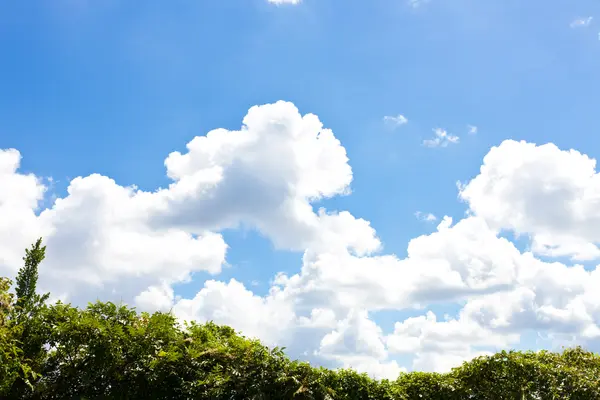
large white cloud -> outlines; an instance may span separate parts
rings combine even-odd
[[[187,280],[191,272],[202,270],[218,274],[224,261],[226,246],[220,235],[206,232],[196,237],[180,229],[172,228],[157,229],[150,226],[146,203],[153,201],[151,195],[118,185],[112,180],[99,175],[93,175],[72,180],[65,198],[57,199],[52,208],[43,211],[38,218],[48,247],[47,263],[41,271],[44,282],[60,293],[74,293],[77,286],[83,284],[100,292],[109,291],[127,301],[141,289],[158,282],[175,282]],[[90,296],[86,289],[81,295]]]
[[[456,301],[474,295],[480,295],[500,290],[507,290],[517,285],[520,259],[520,252],[507,239],[499,239],[480,218],[468,218],[451,227],[451,219],[446,218],[439,226],[437,232],[416,238],[408,244],[408,258],[400,259],[393,255],[359,256],[347,252],[332,252],[307,250],[301,272],[292,276],[279,275],[276,282],[284,286],[287,294],[296,298],[297,304],[310,309],[326,301],[329,307],[344,310],[360,307],[372,310],[383,309],[399,309],[424,306],[437,302]]]
[[[168,188],[150,192],[142,192],[133,187],[122,187],[110,178],[98,175],[76,178],[71,181],[66,195],[36,217],[35,210],[45,188],[35,176],[18,174],[20,155],[15,149],[1,153],[1,183],[4,189],[0,202],[3,221],[1,234],[7,238],[2,264],[16,271],[23,248],[39,235],[43,235],[49,248],[47,262],[42,272],[42,282],[60,296],[67,295],[73,299],[79,290],[85,296],[96,295],[122,298],[127,301],[146,287],[185,280],[195,271],[219,272],[225,259],[226,244],[216,231],[244,224],[257,228],[282,247],[300,249],[328,238],[347,235],[349,241],[337,240],[338,246],[349,246],[362,253],[380,245],[368,232],[368,242],[362,242],[355,231],[345,230],[354,219],[346,214],[314,213],[309,202],[349,191],[352,174],[344,148],[330,130],[324,129],[318,118],[310,114],[302,116],[292,103],[278,103],[250,108],[239,131],[214,130],[187,143],[188,153],[171,153],[165,161],[168,176],[174,181]],[[331,228],[321,229],[321,220]],[[369,232],[368,222],[361,222]],[[95,289],[91,292],[82,283]]]
[[[188,152],[184,154],[177,152],[171,153],[166,160],[167,174],[174,182],[170,187],[157,193],[160,200],[155,203],[153,213],[158,226],[180,226],[190,231],[214,230],[235,227],[242,222],[257,228],[269,237],[277,246],[302,250],[319,238],[321,231],[319,216],[314,213],[310,203],[325,198],[349,192],[352,174],[345,149],[329,129],[324,129],[317,116],[310,114],[302,116],[292,103],[278,102],[274,104],[252,107],[247,113],[240,131],[214,130],[206,135],[194,138],[187,146]]]
[[[213,273],[219,272],[225,256],[226,246],[220,235],[208,232],[195,237],[177,228],[157,229],[150,227],[144,204],[148,194],[119,186],[113,180],[97,175],[74,179],[70,184],[66,198],[57,199],[52,208],[43,210],[36,216],[37,206],[46,188],[33,175],[22,175],[17,172],[19,153],[14,151],[0,153],[1,165],[11,165],[8,171],[0,176],[4,197],[0,202],[1,225],[0,234],[5,247],[0,263],[0,269],[10,275],[20,266],[23,249],[41,235],[48,246],[46,262],[40,272],[42,288],[51,290],[55,296],[70,299],[84,303],[102,295],[126,300],[150,284],[160,282],[174,282],[186,280],[192,271],[203,270]]]
[[[47,189],[37,176],[19,173],[20,153],[15,150],[0,151],[0,273],[14,276],[24,248],[42,234],[48,246],[48,258],[42,269],[43,287],[79,304],[96,299],[122,299],[144,309],[172,310],[183,319],[211,320],[230,325],[269,344],[287,346],[292,354],[330,366],[354,367],[376,376],[392,377],[403,369],[393,357],[408,354],[415,356],[408,368],[445,370],[472,356],[516,344],[524,331],[543,333],[555,343],[578,342],[594,346],[600,343],[600,274],[594,269],[537,259],[537,255],[592,259],[598,257],[600,202],[595,160],[574,151],[563,151],[552,145],[538,146],[524,142],[506,141],[489,152],[478,175],[459,189],[470,210],[467,217],[455,223],[445,216],[435,232],[410,240],[405,258],[381,253],[383,245],[369,222],[344,211],[313,210],[314,203],[322,199],[350,193],[352,173],[344,147],[314,114],[301,115],[293,104],[282,102],[250,108],[239,131],[218,129],[190,140],[185,153],[171,153],[165,160],[167,176],[173,181],[168,187],[149,192],[121,186],[106,176],[92,175],[71,180],[67,194],[45,210],[38,207]],[[275,275],[270,292],[261,297],[235,279],[228,282],[208,279],[194,297],[182,299],[176,295],[173,284],[187,280],[198,270],[218,275],[225,261],[227,246],[218,231],[241,226],[257,229],[278,247],[304,251],[299,270]],[[423,316],[396,322],[393,332],[384,332],[370,316],[377,310],[401,310],[411,308],[423,309]],[[521,252],[512,242],[499,236],[503,230],[531,236],[530,252]],[[439,303],[454,304],[459,313],[442,321],[425,309]]]
[[[600,177],[595,170],[597,161],[574,150],[563,151],[553,144],[538,145],[508,140],[494,148],[485,156],[480,174],[463,187],[460,194],[475,214],[483,218],[494,228],[510,230],[518,234],[532,235],[533,250],[544,255],[555,256],[572,256],[579,259],[594,259],[600,257],[600,251],[594,244],[600,242],[600,232],[598,228],[600,221]]]

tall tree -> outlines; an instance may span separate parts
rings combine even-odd
[[[10,319],[14,329],[14,338],[20,345],[21,366],[31,372],[30,377],[35,378],[41,370],[47,356],[45,348],[47,341],[49,325],[44,322],[44,313],[47,308],[45,302],[49,297],[49,293],[42,295],[37,294],[38,270],[39,266],[44,259],[46,247],[42,245],[41,237],[30,248],[25,250],[24,264],[18,272],[15,290],[16,298]],[[16,379],[9,390],[8,398],[25,398],[33,389],[32,380],[22,376],[20,379]]]
[[[16,280],[16,285],[15,292],[17,297],[16,302],[17,308],[22,316],[27,315],[35,308],[45,302],[48,298],[50,294],[38,295],[36,291],[38,278],[39,274],[38,270],[39,266],[45,257],[46,246],[42,246],[42,240],[40,237],[31,248],[25,250],[26,254],[24,258],[24,265],[19,271]]]

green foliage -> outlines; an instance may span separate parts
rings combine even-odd
[[[539,352],[503,352],[487,357],[480,357],[465,364],[460,368],[454,371],[455,376],[466,396],[471,399],[542,399],[600,399],[600,356],[587,352],[580,348],[566,349],[562,354],[543,351]]]
[[[459,384],[453,376],[435,373],[412,372],[401,374],[395,382],[399,399],[412,399],[435,400],[439,399],[452,400],[464,399],[463,393],[457,389]]]
[[[306,363],[288,360],[281,348],[269,349],[258,341],[242,337],[229,327],[213,324],[179,323],[173,315],[166,313],[139,313],[127,306],[98,302],[81,309],[64,303],[46,304],[48,296],[36,294],[38,267],[44,258],[45,249],[38,240],[26,253],[25,264],[17,276],[16,297],[9,292],[11,281],[0,277],[0,398],[15,399],[206,399],[225,400],[247,399],[390,400],[455,400],[596,399],[600,398],[600,356],[578,348],[557,352],[504,352],[472,360],[446,374],[414,372],[401,374],[395,381],[379,381],[351,370],[336,371],[313,367]]]
[[[13,296],[8,291],[11,283],[8,279],[0,278],[0,379],[0,395],[3,395],[13,384],[17,380],[22,378],[26,379],[29,371],[22,367],[21,357],[22,352],[16,339],[15,328],[11,323],[9,316],[11,314],[13,306]]]
[[[42,246],[42,240],[38,239],[31,249],[25,249],[24,265],[18,272],[15,289],[16,297],[6,318],[7,324],[11,330],[12,340],[19,345],[18,350],[21,374],[11,382],[10,392],[12,397],[17,398],[22,397],[32,389],[32,382],[37,377],[46,356],[45,346],[47,335],[47,328],[43,322],[43,314],[46,308],[45,304],[50,294],[40,295],[36,292],[38,277],[38,267],[45,257],[46,246]]]
[[[40,237],[36,242],[31,249],[25,249],[26,255],[23,259],[24,261],[24,266],[19,270],[16,281],[17,286],[16,286],[15,290],[17,297],[17,306],[23,309],[27,309],[31,308],[47,299],[49,295],[39,296],[36,292],[38,277],[38,270],[40,263],[44,260],[46,247],[42,245],[42,240]]]

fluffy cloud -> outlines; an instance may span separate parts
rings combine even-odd
[[[413,239],[408,245],[408,257],[402,260],[393,255],[357,256],[347,252],[329,253],[307,251],[304,256],[304,263],[300,273],[292,276],[279,275],[277,282],[285,287],[285,294],[294,296],[299,307],[314,308],[326,300],[330,308],[343,311],[359,307],[375,310],[419,307],[438,302],[455,301],[474,295],[509,289],[517,284],[520,259],[520,253],[509,240],[497,238],[495,232],[489,229],[483,220],[469,217],[452,227],[450,218],[445,218],[440,224],[436,232]]]
[[[382,333],[381,328],[368,318],[367,312],[363,310],[352,310],[344,320],[340,321],[336,329],[324,336],[320,345],[320,352],[327,355],[335,356],[347,354],[355,356],[366,356],[381,359],[387,357],[387,352],[384,344],[382,340]]]
[[[360,254],[379,247],[366,221],[356,220],[347,213],[333,214],[313,212],[310,202],[348,192],[353,175],[344,149],[330,130],[324,129],[316,116],[310,114],[302,116],[291,103],[279,102],[249,109],[240,131],[215,130],[188,143],[188,153],[171,153],[165,161],[167,175],[174,181],[168,188],[149,193],[121,186],[108,177],[93,175],[72,179],[65,198],[58,198],[51,207],[36,215],[36,207],[46,189],[35,176],[18,174],[20,155],[16,150],[2,151],[0,161],[2,186],[7,188],[0,199],[0,212],[4,215],[1,233],[9,250],[3,252],[2,265],[14,271],[20,260],[22,249],[37,236],[43,235],[49,249],[46,268],[42,270],[42,283],[59,295],[66,294],[75,299],[79,287],[83,295],[112,295],[128,300],[147,287],[184,281],[195,271],[219,272],[225,259],[226,244],[216,231],[245,224],[260,230],[281,247],[301,249],[326,239],[333,245],[351,247]],[[363,224],[365,229],[354,229],[350,223]],[[94,288],[92,292],[83,288],[82,284]],[[366,241],[359,235],[366,231]]]
[[[264,297],[257,296],[245,288],[243,284],[235,280],[225,283],[212,280],[206,282],[204,288],[200,290],[193,299],[182,299],[175,306],[174,311],[176,315],[187,320],[213,321],[231,326],[248,336],[260,338],[267,343],[273,345],[281,345],[287,329],[295,320],[295,314],[291,304],[283,299],[277,288],[273,288],[268,296]]]
[[[12,160],[12,167],[6,175],[0,177],[3,188],[9,188],[0,206],[2,217],[2,244],[9,244],[0,261],[0,268],[4,271],[14,271],[20,264],[23,248],[42,235],[48,247],[47,260],[41,272],[41,283],[44,288],[51,289],[56,296],[84,301],[91,296],[102,294],[126,299],[149,284],[162,281],[171,282],[186,280],[192,271],[205,270],[212,273],[219,272],[225,256],[226,246],[220,235],[208,232],[195,236],[178,229],[157,230],[150,227],[145,208],[148,194],[116,185],[114,181],[98,175],[74,179],[69,186],[67,196],[62,199],[57,199],[52,208],[46,209],[36,215],[37,205],[45,189],[38,179],[30,175],[21,175],[16,170],[19,154],[14,151],[1,153],[0,158]]]
[[[156,226],[177,226],[193,232],[209,229],[216,230],[235,227],[242,222],[258,229],[270,237],[275,244],[285,248],[304,249],[320,236],[320,221],[309,203],[325,198],[348,193],[352,175],[345,149],[329,129],[324,129],[317,116],[310,114],[302,116],[292,103],[280,102],[274,104],[251,107],[240,131],[214,130],[206,135],[194,138],[187,146],[188,152],[184,154],[177,152],[170,154],[165,161],[168,176],[175,181],[170,187],[157,193],[153,213]]]
[[[495,333],[490,329],[485,328],[473,321],[466,318],[444,321],[438,321],[434,313],[429,312],[425,315],[411,318],[395,323],[394,332],[386,338],[389,351],[395,354],[415,354],[413,365],[414,369],[444,372],[466,360],[485,353],[485,351],[474,351],[473,348],[503,348],[518,341],[518,335],[509,336]]]
[[[316,201],[350,193],[352,173],[344,147],[314,114],[301,115],[292,103],[280,102],[251,108],[238,131],[218,129],[190,140],[184,153],[174,152],[165,159],[166,174],[172,181],[168,187],[149,192],[122,186],[106,176],[94,175],[72,179],[65,197],[56,199],[48,209],[38,209],[47,189],[39,177],[19,172],[20,154],[15,149],[0,152],[0,273],[13,276],[19,266],[23,248],[42,235],[48,245],[48,258],[41,272],[44,289],[80,304],[98,297],[124,300],[146,310],[171,310],[182,319],[210,320],[230,325],[269,344],[287,346],[293,355],[334,367],[354,367],[378,377],[392,377],[402,369],[394,357],[407,354],[415,355],[409,368],[443,371],[472,356],[517,344],[524,331],[542,332],[555,344],[576,342],[596,346],[600,343],[600,273],[593,269],[535,258],[540,255],[552,258],[568,256],[588,260],[598,258],[599,180],[594,160],[575,151],[562,151],[555,146],[506,141],[489,151],[477,176],[460,187],[460,197],[468,207],[467,216],[455,223],[449,216],[441,219],[435,232],[411,239],[404,258],[382,252],[383,245],[369,222],[346,211],[314,210]],[[218,231],[240,226],[255,228],[280,248],[304,251],[299,271],[277,274],[267,295],[257,295],[236,279],[224,282],[211,278],[190,299],[177,297],[173,284],[188,280],[198,270],[218,275],[224,265],[227,245]],[[393,332],[384,332],[371,317],[376,310],[420,309],[424,315],[396,322]],[[426,309],[441,303],[454,305],[458,314],[441,320]],[[523,252],[501,234],[506,231],[531,238],[528,251]],[[433,141],[453,143],[453,136],[439,131]]]
[[[352,368],[366,372],[375,377],[394,379],[402,370],[395,360],[387,360],[388,354],[384,343],[382,330],[377,324],[368,318],[368,313],[364,310],[351,310],[346,318],[340,321],[335,329],[324,336],[321,341],[318,353],[322,357],[335,360],[345,368]]]
[[[595,244],[600,242],[600,232],[597,228],[600,221],[600,176],[595,172],[596,161],[574,150],[562,151],[552,144],[538,146],[532,143],[518,142],[509,140],[494,148],[486,155],[479,175],[462,187],[460,195],[474,213],[483,218],[493,227],[531,236],[533,241],[533,252],[550,256],[572,256],[581,261],[600,257],[600,251]]]
[[[600,335],[600,313],[600,298],[595,294],[599,278],[599,270],[587,271],[581,266],[568,267],[560,263],[545,263],[526,255],[530,260],[528,275],[524,274],[523,283],[511,291],[493,293],[485,297],[470,299],[461,311],[461,316],[482,326],[500,332],[515,334],[527,331],[541,332],[561,336],[577,336],[580,341],[596,342]]]

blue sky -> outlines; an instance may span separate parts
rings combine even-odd
[[[347,211],[370,222],[383,244],[383,253],[406,257],[409,240],[435,231],[437,224],[415,218],[416,211],[461,220],[469,208],[477,215],[491,215],[458,198],[457,182],[468,182],[479,174],[484,155],[508,138],[538,144],[553,143],[562,150],[576,149],[593,158],[598,157],[597,94],[600,88],[600,46],[597,20],[589,17],[600,16],[600,4],[590,0],[552,2],[433,0],[415,6],[403,0],[303,0],[298,4],[272,4],[265,0],[245,0],[146,2],[59,0],[51,2],[5,2],[0,8],[0,48],[3,58],[0,80],[0,149],[17,149],[22,157],[19,172],[53,179],[36,213],[53,206],[54,198],[66,197],[70,179],[97,173],[114,179],[118,185],[153,191],[170,184],[163,161],[173,151],[185,152],[188,141],[218,127],[237,131],[250,107],[285,100],[293,103],[301,114],[314,113],[335,135],[346,150],[353,173],[352,194],[312,201],[313,208]],[[222,230],[228,247],[226,268],[211,278],[226,282],[235,277],[257,296],[267,296],[276,273],[298,274],[304,249],[276,249],[266,234],[250,227]],[[391,310],[370,311],[373,319],[388,335],[396,322],[425,311],[399,307]],[[176,297],[192,298],[210,275],[198,270],[191,281],[174,283]],[[460,142],[432,148],[422,142],[433,137],[435,127],[460,137]],[[465,299],[426,306],[441,318],[446,311],[457,318]],[[501,229],[535,235],[538,228],[513,225],[491,216],[485,220]],[[514,347],[536,347],[530,329]],[[396,127],[384,121],[384,116],[405,116],[409,122]],[[532,246],[526,239],[515,244],[524,253]],[[406,365],[405,355],[391,357]],[[468,134],[469,126],[477,126],[477,134]],[[333,359],[346,364],[338,354]]]

